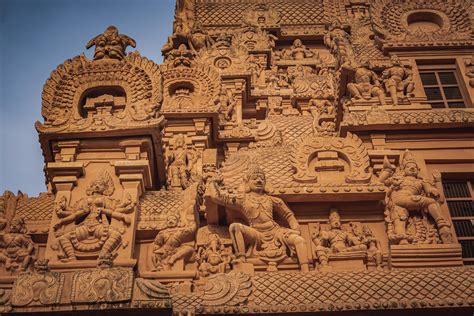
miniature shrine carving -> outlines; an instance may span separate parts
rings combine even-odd
[[[98,35],[92,39],[86,44],[86,48],[88,49],[95,45],[94,60],[107,59],[116,59],[120,60],[124,58],[126,54],[125,51],[127,46],[137,47],[135,40],[125,35],[118,33],[118,29],[114,26],[109,26],[104,32],[103,34]]]
[[[235,250],[236,260],[244,262],[250,257],[255,256],[267,262],[272,269],[276,269],[276,264],[287,256],[287,250],[291,254],[296,253],[301,271],[308,271],[307,243],[301,236],[300,227],[293,213],[281,199],[269,195],[265,175],[258,166],[251,166],[245,175],[243,192],[238,195],[233,195],[226,193],[218,185],[216,180],[212,181],[208,187],[210,198],[218,203],[241,212],[248,224],[232,223],[229,228]],[[273,218],[275,212],[287,221],[290,228],[280,227]]]
[[[98,258],[114,253],[122,244],[122,235],[131,223],[131,218],[127,215],[134,210],[136,203],[132,201],[131,196],[125,195],[123,201],[120,202],[110,197],[113,193],[115,189],[113,181],[109,173],[105,170],[94,180],[90,183],[86,192],[87,196],[78,201],[73,208],[67,207],[67,200],[63,197],[59,202],[56,211],[59,220],[54,226],[55,234],[57,238],[57,242],[53,249],[58,250],[58,257],[61,261],[65,262],[73,260],[93,257]],[[121,223],[121,226],[112,224],[113,220]]]
[[[432,182],[423,178],[419,174],[420,170],[415,158],[411,152],[407,151],[403,154],[400,163],[400,167],[395,169],[395,167],[389,163],[387,159],[384,160],[384,168],[380,175],[380,180],[386,184],[389,188],[387,195],[386,220],[387,222],[389,239],[393,244],[426,243],[452,243],[452,236],[450,226],[443,216],[440,209],[439,203],[443,201],[439,192],[434,186]],[[435,182],[440,178],[435,174]],[[437,235],[439,235],[440,241],[438,241]]]
[[[0,263],[4,264],[6,270],[11,271],[26,271],[35,258],[35,245],[28,234],[25,225],[24,219],[20,217],[14,217],[11,221],[7,230],[0,231]]]

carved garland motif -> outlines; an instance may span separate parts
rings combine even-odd
[[[18,278],[13,289],[12,301],[12,305],[16,306],[39,305],[50,305],[59,303],[60,298],[64,282],[64,275],[58,272],[34,273],[29,272],[27,273],[22,273]]]
[[[123,60],[109,60],[92,61],[81,55],[67,60],[52,72],[43,89],[42,98],[42,115],[45,120],[44,124],[37,122],[36,126],[39,132],[55,132],[121,128],[141,126],[157,122],[161,120],[156,118],[162,99],[161,75],[159,66],[136,52],[128,54]],[[108,115],[85,115],[81,103],[90,89],[119,87],[125,91],[126,104],[124,110]]]
[[[301,182],[317,182],[317,176],[309,167],[310,162],[318,152],[329,151],[333,151],[337,152],[340,158],[348,162],[350,166],[349,174],[345,176],[346,183],[369,183],[371,176],[369,169],[370,162],[367,150],[360,139],[354,134],[348,133],[346,138],[326,136],[320,136],[301,139],[292,151],[291,160],[296,172],[294,176],[295,180]]]

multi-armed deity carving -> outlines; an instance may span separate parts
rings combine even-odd
[[[423,178],[419,175],[420,171],[415,158],[411,152],[406,151],[401,158],[399,169],[389,163],[388,159],[384,159],[384,168],[380,175],[380,179],[389,189],[386,200],[386,220],[388,228],[388,236],[390,241],[394,244],[407,244],[411,243],[415,244],[436,243],[452,243],[451,229],[449,224],[443,216],[440,207],[439,203],[443,201],[439,191],[435,188],[434,183]],[[435,181],[440,181],[440,175],[435,173],[433,175]]]
[[[66,197],[62,197],[58,202],[55,210],[59,220],[55,223],[54,228],[57,239],[52,249],[59,250],[58,257],[63,262],[75,260],[94,258],[99,258],[111,255],[115,255],[118,248],[125,245],[122,241],[122,236],[131,223],[131,218],[127,215],[134,211],[136,204],[130,195],[126,193],[122,201],[110,198],[115,189],[113,180],[108,172],[104,171],[91,181],[86,192],[86,196],[79,200],[73,207],[69,207]]]
[[[183,134],[177,134],[170,143],[170,147],[166,155],[166,164],[168,176],[167,181],[170,189],[186,189],[192,182],[197,180],[199,176],[198,166],[197,165],[200,158],[199,153],[193,148],[188,148],[185,138]]]
[[[237,262],[245,262],[250,258],[257,258],[268,263],[270,270],[275,270],[277,264],[289,255],[297,254],[301,271],[308,271],[307,245],[305,239],[301,236],[300,227],[293,213],[281,199],[270,195],[263,170],[255,166],[250,166],[245,176],[242,191],[237,194],[227,193],[218,183],[218,179],[211,180],[208,187],[208,194],[213,201],[239,213],[246,223],[235,222],[230,224],[229,230],[233,242]],[[275,222],[273,214],[277,214],[286,221],[290,228],[282,227]]]
[[[3,227],[0,233],[0,263],[4,264],[6,270],[15,271],[19,270],[24,271],[28,269],[28,268],[35,258],[35,245],[30,237],[27,233],[25,222],[23,218],[19,217],[14,217],[11,221],[8,228]]]
[[[329,216],[329,230],[322,230],[319,224],[313,235],[312,239],[315,246],[315,256],[319,263],[319,269],[328,269],[329,256],[342,253],[357,252],[363,252],[367,251],[367,245],[361,242],[361,240],[354,234],[348,231],[343,230],[341,224],[339,213],[337,209],[331,209]]]
[[[92,39],[87,43],[86,48],[89,49],[95,45],[94,60],[105,59],[115,59],[120,60],[124,58],[126,54],[125,51],[128,46],[136,47],[136,43],[135,40],[126,35],[120,34],[118,33],[118,29],[114,26],[109,26],[103,33],[98,35]]]
[[[355,75],[354,82],[349,83],[347,86],[348,91],[354,100],[369,100],[373,97],[377,97],[381,105],[385,105],[385,93],[381,86],[380,80],[375,72],[370,69],[370,65],[369,61],[364,61],[360,66],[355,69]]]
[[[384,82],[384,86],[387,92],[391,99],[394,106],[398,105],[400,101],[405,100],[412,95],[414,89],[414,85],[412,72],[410,66],[403,65],[397,55],[393,55],[390,60],[392,65],[383,71],[382,78]]]

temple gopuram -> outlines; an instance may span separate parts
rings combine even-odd
[[[0,314],[6,315],[147,315],[254,314],[387,315],[473,315],[474,308],[474,2],[464,0],[177,0],[172,34],[162,48],[164,61],[161,65],[128,48],[141,46],[113,25],[84,44],[95,52],[91,60],[82,53],[60,64],[45,82],[41,103],[43,120],[35,122],[43,155],[47,191],[36,197],[6,192],[0,198]]]

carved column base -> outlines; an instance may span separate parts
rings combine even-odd
[[[462,250],[460,244],[445,244],[423,245],[390,245],[390,255],[389,260],[392,268],[436,268],[449,267],[462,266]]]

